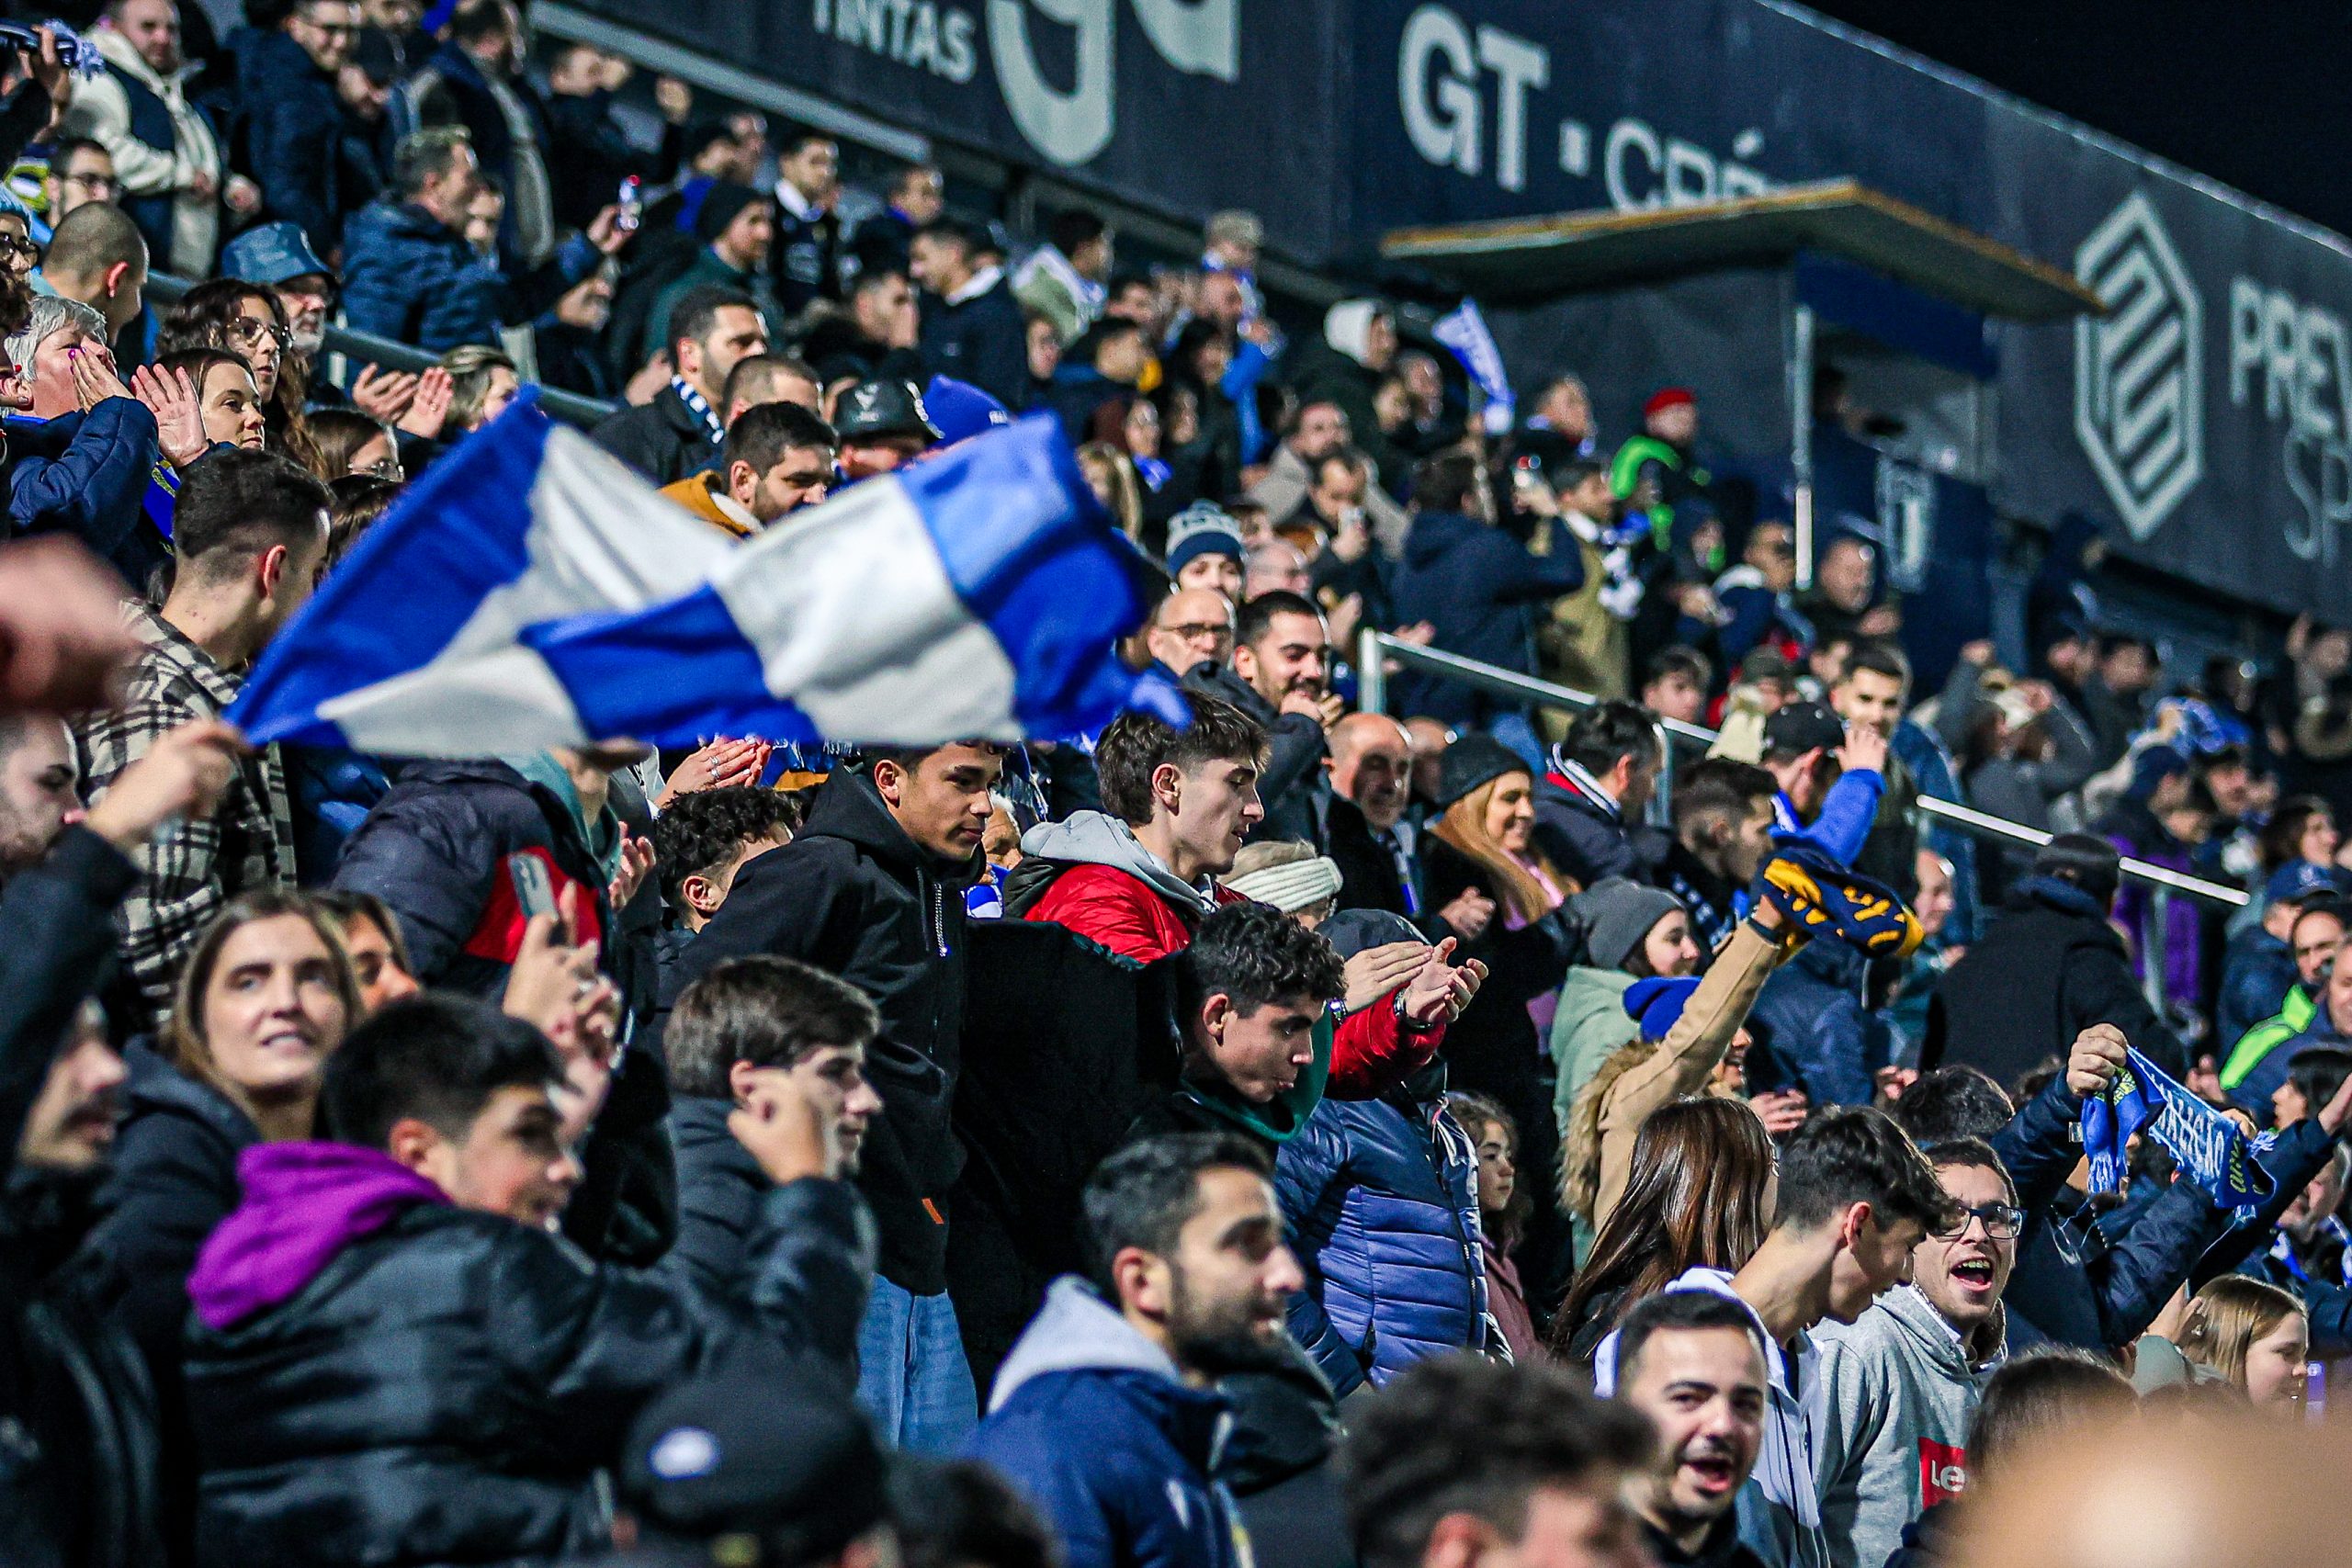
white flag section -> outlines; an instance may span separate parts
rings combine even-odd
[[[644,480],[524,400],[459,445],[403,497],[265,653],[231,715],[254,739],[338,746],[393,756],[475,756],[628,739],[683,748],[716,737],[927,745],[960,738],[1063,738],[1093,731],[1136,697],[1167,706],[1120,664],[1114,645],[1144,616],[1131,547],[1102,513],[1051,419],[1025,420],[899,473],[868,480],[741,544],[665,501]]]
[[[1486,401],[1482,413],[1484,427],[1490,435],[1508,433],[1514,420],[1515,401],[1500,351],[1474,300],[1465,299],[1456,310],[1432,323],[1431,334],[1451,351],[1485,396]]]

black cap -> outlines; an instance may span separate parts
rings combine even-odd
[[[1845,743],[1846,731],[1843,720],[1826,705],[1813,701],[1799,701],[1784,705],[1766,718],[1763,735],[1766,756],[1795,757],[1816,749],[1836,750]]]
[[[766,1544],[763,1556],[779,1562],[821,1562],[887,1518],[887,1468],[882,1450],[864,1414],[837,1385],[812,1376],[741,1363],[664,1394],[641,1410],[630,1431],[617,1480],[622,1499],[649,1531],[696,1540],[729,1535],[752,1535]]]
[[[1428,944],[1429,938],[1401,916],[1385,909],[1355,908],[1338,911],[1316,928],[1343,960],[1372,948],[1409,942]]]
[[[1494,779],[1512,772],[1527,773],[1532,776],[1534,771],[1526,760],[1489,735],[1473,732],[1459,739],[1448,747],[1441,758],[1436,802],[1441,808],[1448,807]]]
[[[918,389],[911,382],[892,378],[860,381],[842,391],[835,408],[834,430],[844,442],[868,437],[901,434],[919,436],[926,442],[937,440],[940,434],[931,422]]]

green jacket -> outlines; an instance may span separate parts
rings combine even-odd
[[[2272,1050],[2305,1032],[2316,1015],[2316,1001],[2300,982],[2290,989],[2279,1013],[2251,1027],[2236,1043],[2222,1069],[2221,1081],[2223,1089],[2233,1089],[2244,1081]]]
[[[1579,966],[1569,968],[1560,992],[1551,1035],[1551,1050],[1555,1069],[1555,1112],[1562,1139],[1566,1137],[1575,1099],[1611,1054],[1640,1037],[1639,1025],[1624,1010],[1623,998],[1634,977],[1620,970]]]

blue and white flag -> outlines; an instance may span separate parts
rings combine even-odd
[[[1482,417],[1487,434],[1498,435],[1509,432],[1514,421],[1515,401],[1499,349],[1474,300],[1465,299],[1455,310],[1433,322],[1431,334],[1452,352],[1487,399]]]
[[[265,653],[230,716],[257,742],[286,740],[411,757],[504,754],[622,738],[681,748],[715,737],[926,745],[963,738],[1068,737],[1098,728],[1139,693],[1113,648],[1144,615],[1128,547],[1100,510],[1051,419],[1023,421],[928,463],[860,484],[741,544],[666,501],[617,462],[525,401],[509,410],[427,471]]]
[[[2110,1091],[2085,1100],[2079,1122],[2094,1192],[2120,1191],[2128,1177],[2126,1151],[2130,1137],[2145,1128],[2173,1156],[2184,1173],[2198,1183],[2222,1209],[2242,1210],[2255,1206],[2273,1190],[2273,1179],[2254,1157],[2255,1149],[2237,1122],[2203,1102],[2133,1048]]]

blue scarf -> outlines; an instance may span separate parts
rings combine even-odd
[[[704,396],[681,378],[673,376],[670,383],[672,389],[691,412],[701,420],[713,447],[723,446],[726,435],[725,426]]]
[[[2171,1154],[2183,1171],[2225,1210],[2249,1210],[2273,1190],[2274,1182],[2254,1159],[2255,1149],[2237,1124],[2194,1096],[2136,1050],[2129,1050],[2126,1066],[2108,1094],[2085,1100],[2080,1116],[2081,1141],[2089,1163],[2093,1191],[2120,1191],[2127,1178],[2126,1148],[2129,1138],[2144,1128]]]

